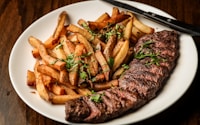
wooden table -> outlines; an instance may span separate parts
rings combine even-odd
[[[20,99],[13,88],[9,77],[8,68],[8,63],[9,57],[11,50],[17,39],[24,30],[32,23],[40,17],[46,14],[51,11],[63,6],[78,2],[84,0],[0,0],[0,60],[1,58],[0,65],[0,125],[61,125],[61,123],[56,122],[41,115],[30,108]],[[141,122],[136,123],[140,125],[145,124],[165,124],[196,125],[200,125],[200,87],[199,80],[198,76],[196,76],[190,88],[187,92],[181,99],[168,109],[153,117]],[[158,8],[170,14],[180,20],[196,25],[200,26],[200,0],[136,0],[136,1],[148,4]],[[198,51],[200,49],[200,37],[193,37],[196,43]],[[197,74],[200,73],[198,69]]]

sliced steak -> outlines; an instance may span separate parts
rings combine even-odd
[[[116,87],[102,91],[96,93],[101,95],[101,102],[95,102],[91,100],[92,95],[73,100],[66,102],[66,120],[74,122],[88,122],[95,123],[104,122],[111,119],[118,117],[126,113],[125,112],[134,110],[142,106],[155,97],[157,93],[164,84],[164,83],[169,76],[176,64],[176,61],[179,55],[178,50],[179,46],[178,45],[178,36],[176,32],[172,31],[164,31],[156,32],[156,33],[144,36],[136,44],[134,49],[135,53],[135,58],[130,62],[129,66],[130,68],[124,72],[122,76],[118,79],[119,81],[119,87]]]

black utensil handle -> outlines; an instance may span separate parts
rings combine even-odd
[[[200,27],[184,23],[185,22],[180,21],[165,17],[162,16],[151,12],[146,12],[143,14],[151,19],[156,20],[156,21],[166,25],[176,30],[187,33],[191,34],[193,36],[200,36]]]

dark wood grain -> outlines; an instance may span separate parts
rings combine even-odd
[[[32,23],[39,18],[49,12],[54,10],[58,8],[69,4],[78,2],[84,0],[0,0],[0,60],[1,58],[0,65],[0,125],[61,125],[61,123],[54,121],[43,116],[33,110],[26,105],[18,96],[12,86],[9,76],[8,70],[8,66],[9,56],[12,48],[20,34]],[[185,95],[177,102],[172,106],[166,110],[155,116],[141,122],[137,123],[138,125],[149,124],[163,124],[190,125],[200,125],[200,102],[199,104],[200,96],[200,87],[198,75],[200,70],[197,70],[197,74],[191,86]],[[178,19],[186,22],[192,24],[200,26],[200,0],[134,0],[136,1],[148,4],[158,8],[165,11],[173,16]],[[194,37],[195,42],[199,51],[200,49],[200,37]]]

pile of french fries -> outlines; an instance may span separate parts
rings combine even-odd
[[[91,90],[98,91],[107,89],[113,87],[118,86],[118,79],[123,72],[128,69],[128,65],[134,54],[133,48],[138,39],[144,35],[149,34],[154,32],[154,29],[142,23],[133,13],[121,11],[121,13],[118,8],[114,7],[111,15],[105,12],[98,18],[94,21],[86,21],[83,19],[78,20],[77,25],[67,23],[68,18],[67,12],[63,11],[59,16],[57,25],[53,34],[47,40],[43,42],[31,35],[28,40],[33,49],[32,50],[32,54],[36,61],[33,71],[27,69],[27,85],[34,87],[37,91],[41,98],[54,104],[64,104],[66,101],[77,98],[81,96],[91,94]]]

